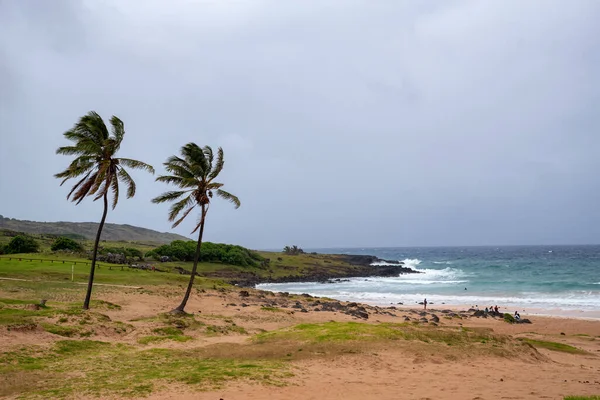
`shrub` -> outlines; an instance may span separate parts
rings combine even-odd
[[[39,244],[31,237],[23,235],[20,235],[13,237],[4,250],[6,254],[28,253],[32,253],[37,252],[39,248]]]
[[[264,267],[269,263],[265,263],[265,259],[257,253],[240,246],[219,243],[203,242],[200,255],[200,261],[205,262],[218,262],[246,267],[250,266],[255,267]],[[147,253],[146,256],[151,257],[158,260],[161,257],[165,256],[174,261],[193,261],[195,254],[197,242],[193,241],[182,241],[178,240],[166,245],[163,245]]]
[[[514,316],[509,313],[505,313],[503,319],[504,317],[504,321],[508,323],[514,323],[516,322]]]
[[[66,237],[61,236],[56,239],[52,245],[51,248],[52,251],[67,250],[77,252],[83,251],[82,245],[74,240]]]

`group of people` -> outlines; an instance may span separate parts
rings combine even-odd
[[[491,306],[488,308],[487,306],[484,311],[486,313],[484,314],[493,313],[499,314],[499,310],[497,305],[493,307]]]
[[[500,315],[500,313],[497,305],[494,306],[486,307],[484,311],[484,312],[487,316],[488,313],[493,313],[497,315]],[[520,314],[516,310],[514,314],[514,318],[517,322],[521,319]],[[424,309],[426,310],[427,309],[427,305],[428,303],[426,298],[425,298],[422,304],[424,305]],[[477,308],[478,309],[476,305],[475,308]]]

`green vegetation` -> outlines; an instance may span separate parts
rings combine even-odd
[[[110,133],[101,117],[95,112],[91,111],[80,119],[71,130],[64,133],[64,137],[73,142],[73,145],[60,147],[55,152],[59,154],[76,157],[65,170],[53,176],[62,180],[61,185],[71,179],[80,179],[72,188],[66,198],[78,204],[88,196],[93,197],[94,201],[102,198],[104,206],[103,214],[98,228],[94,246],[87,290],[83,308],[88,309],[90,304],[99,242],[108,211],[108,201],[109,191],[112,192],[112,209],[116,207],[119,197],[119,181],[124,182],[127,188],[127,198],[134,197],[136,190],[136,184],[124,167],[144,170],[154,174],[153,167],[140,161],[126,158],[117,158],[116,154],[120,148],[125,132],[123,122],[115,116],[110,119],[111,131]]]
[[[66,237],[60,236],[62,237],[58,237],[52,245],[51,248],[52,251],[56,251],[65,250],[75,252],[79,252],[83,251],[83,246],[75,240]]]
[[[290,340],[315,343],[324,342],[365,341],[396,340],[418,340],[424,342],[438,342],[450,345],[459,345],[463,344],[489,342],[501,343],[505,341],[504,337],[495,335],[489,330],[479,330],[417,326],[410,324],[398,324],[388,323],[374,324],[351,322],[328,322],[313,324],[302,324],[286,329],[263,333],[255,336],[255,341],[259,343],[270,343]]]
[[[4,254],[36,253],[39,249],[39,245],[36,240],[29,236],[25,235],[20,235],[13,237],[10,241],[2,250]]]
[[[511,324],[516,322],[514,316],[509,313],[505,313],[503,317],[504,321]]]
[[[75,394],[87,396],[145,396],[158,389],[162,383],[179,382],[204,388],[218,387],[228,381],[239,379],[246,379],[271,384],[283,384],[282,379],[289,376],[282,362],[240,358],[234,359],[218,355],[210,358],[202,355],[199,350],[175,350],[161,349],[139,350],[134,347],[125,345],[113,345],[103,342],[87,340],[65,340],[57,342],[51,350],[44,350],[39,347],[23,348],[17,351],[0,353],[0,372],[6,379],[0,389],[0,397],[5,396],[24,395],[51,398],[70,396]],[[77,365],[77,371],[73,371],[73,365]]]
[[[564,400],[600,400],[600,395],[594,395],[590,396],[568,396],[564,397]]]
[[[138,343],[143,344],[147,344],[169,340],[180,342],[185,342],[193,339],[192,337],[183,335],[162,335],[158,336],[145,336],[138,339]]]
[[[224,154],[222,148],[218,149],[216,161],[211,147],[207,146],[201,148],[194,143],[189,143],[181,148],[181,154],[183,158],[171,155],[164,164],[166,170],[173,175],[160,176],[155,180],[176,185],[180,190],[166,192],[152,200],[156,204],[167,202],[174,202],[171,206],[168,219],[173,223],[173,228],[179,225],[191,212],[198,205],[201,209],[200,219],[192,233],[199,231],[196,249],[194,255],[193,265],[187,289],[181,303],[173,311],[183,313],[191,292],[197,270],[201,249],[206,216],[208,211],[211,199],[215,195],[229,201],[239,208],[241,203],[237,197],[228,192],[221,189],[224,185],[215,181],[224,166]]]
[[[566,344],[554,342],[547,341],[537,340],[526,338],[518,339],[533,346],[538,348],[542,348],[550,350],[564,352],[574,354],[585,354],[586,352],[582,350],[572,346]]]
[[[231,265],[260,267],[265,264],[265,259],[257,253],[241,246],[216,243],[207,242],[203,242],[200,253],[199,262],[218,262]],[[169,244],[161,246],[147,253],[146,256],[158,259],[161,257],[168,257],[174,261],[193,261],[194,259],[197,242],[191,241],[175,241]]]

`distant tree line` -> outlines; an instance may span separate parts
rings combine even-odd
[[[208,242],[204,242],[201,248],[199,261],[204,262],[216,262],[247,267],[257,267],[264,266],[266,259],[261,256],[257,253],[241,246]],[[197,245],[197,241],[184,241],[178,240],[159,247],[146,253],[146,257],[152,257],[157,260],[163,257],[169,257],[170,260],[177,261],[193,261]]]
[[[296,255],[303,254],[305,253],[303,249],[295,245],[291,246],[285,246],[283,250],[283,254],[284,253],[287,255]]]

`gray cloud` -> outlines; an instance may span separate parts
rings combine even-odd
[[[64,143],[61,133],[92,108],[108,119],[114,113],[125,121],[127,133],[121,153],[158,166],[187,141],[224,147],[227,162],[221,181],[244,202],[238,211],[224,203],[215,203],[208,218],[207,239],[263,248],[295,243],[305,247],[562,243],[597,243],[600,232],[598,169],[600,82],[597,72],[600,65],[600,4],[595,1],[379,1],[251,1],[229,2],[207,1],[67,1],[3,0],[0,7],[0,213],[13,217],[38,220],[98,220],[102,205],[90,202],[76,207],[65,201],[66,192],[51,175],[67,165],[67,158],[54,155],[54,149]],[[139,191],[134,200],[122,200],[108,221],[168,230],[165,207],[152,205],[148,200],[168,187],[136,173]],[[185,235],[193,228],[191,220],[176,231]]]

